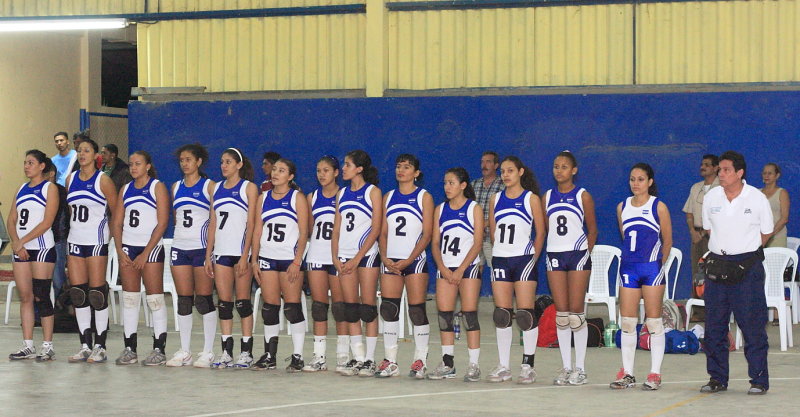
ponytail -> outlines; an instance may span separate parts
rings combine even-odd
[[[540,195],[540,189],[539,184],[533,171],[523,164],[521,160],[517,157],[512,155],[504,158],[501,163],[507,161],[513,163],[518,170],[523,170],[523,173],[520,179],[520,184],[523,189],[530,191],[538,196]]]
[[[362,177],[366,182],[377,186],[379,182],[378,169],[372,165],[370,156],[364,150],[354,150],[346,153],[346,158],[350,158],[350,159],[356,167],[362,167]]]
[[[241,151],[236,148],[231,147],[225,150],[222,154],[227,154],[233,158],[236,162],[240,162],[243,164],[239,171],[239,176],[244,179],[252,182],[254,179],[254,170],[248,158],[241,153]]]
[[[447,170],[444,174],[452,174],[458,179],[459,183],[466,183],[466,188],[462,191],[465,197],[470,200],[476,200],[476,195],[473,187],[471,184],[469,175],[467,171],[462,167],[455,167]]]

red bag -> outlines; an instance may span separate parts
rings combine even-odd
[[[556,330],[557,330],[555,321],[556,313],[555,305],[549,305],[544,311],[539,320],[539,331],[537,345],[539,347],[557,347],[558,343]]]

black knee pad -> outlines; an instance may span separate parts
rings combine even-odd
[[[235,305],[237,312],[241,318],[245,318],[249,317],[253,315],[253,308],[252,301],[248,299],[240,299],[236,301]]]
[[[261,309],[262,318],[265,325],[279,325],[279,316],[280,306],[273,304],[265,303]]]
[[[177,300],[178,308],[178,315],[185,316],[192,314],[193,304],[193,296],[183,296],[179,295]]]
[[[219,315],[219,319],[224,320],[233,320],[233,315],[234,301],[224,301],[220,300],[218,305]]]
[[[33,287],[34,303],[41,317],[48,317],[53,316],[54,312],[53,304],[50,298],[50,292],[52,284],[52,280],[46,279],[33,279],[32,282]]]
[[[317,322],[327,321],[328,317],[328,312],[329,304],[317,301],[313,301],[312,304],[312,312],[311,312],[313,320]]]
[[[390,322],[394,322],[399,321],[400,314],[399,309],[401,298],[394,298],[382,297],[382,300],[380,308],[380,312],[381,318],[385,321]]]
[[[301,303],[284,303],[284,314],[288,322],[293,324],[301,322],[305,320],[304,314]]]
[[[410,319],[413,325],[418,326],[428,325],[429,321],[427,317],[426,308],[426,303],[420,303],[422,304],[409,305],[409,311]]]
[[[108,303],[109,287],[107,283],[106,283],[101,286],[97,287],[89,287],[88,294],[88,299],[91,306],[96,310],[103,310],[108,307]]]
[[[377,306],[373,305],[363,304],[359,304],[359,313],[361,320],[365,323],[369,323],[375,320],[378,315],[378,311]]]
[[[538,324],[538,319],[535,314],[533,309],[517,309],[515,314],[516,320],[518,325],[522,331],[526,331],[534,329]]]
[[[345,320],[349,323],[356,323],[360,320],[359,307],[359,303],[345,303]]]
[[[194,305],[198,312],[202,315],[210,313],[216,310],[213,300],[213,295],[196,295],[194,298]]]
[[[480,324],[478,319],[478,315],[477,311],[461,311],[464,318],[464,326],[467,331],[473,331],[480,330]]]
[[[79,284],[71,287],[69,291],[70,296],[72,303],[75,308],[83,308],[89,306],[88,291],[88,282],[83,284]]]
[[[510,309],[500,307],[496,307],[493,314],[493,320],[497,328],[507,328],[512,325],[512,321],[513,315]]]
[[[345,302],[334,302],[331,306],[331,312],[333,317],[336,322],[342,322],[346,321],[345,306]]]
[[[440,331],[445,332],[453,332],[454,330],[453,324],[454,318],[454,311],[438,311],[438,318]]]

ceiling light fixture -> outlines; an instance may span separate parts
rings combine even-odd
[[[33,19],[16,18],[12,19],[0,19],[0,32],[46,31],[81,30],[112,29],[118,29],[126,27],[128,23],[127,19],[121,18],[99,18],[93,19],[79,18],[67,19],[69,18],[49,19]]]

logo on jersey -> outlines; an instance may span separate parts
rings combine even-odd
[[[239,194],[239,192],[237,191],[233,191],[232,194],[234,197],[238,196]]]
[[[747,208],[746,208],[744,212],[744,214],[750,214],[752,213],[751,209]]]
[[[520,202],[516,203],[515,202],[515,207],[518,207],[516,208],[522,207],[522,203],[518,203]]]
[[[145,195],[149,195],[149,190],[143,190],[142,194]]]
[[[282,201],[282,204],[280,205],[284,206],[288,206],[288,202],[286,201]]]
[[[567,198],[566,202],[567,201],[569,203],[571,203],[575,201],[575,199],[573,198]]]
[[[87,184],[87,186],[86,186],[88,190],[94,189],[93,188],[93,184]]]
[[[414,198],[410,199],[409,198],[409,203],[412,204],[416,203],[416,199],[412,199]]]
[[[466,215],[465,213],[461,212],[459,212],[458,215],[458,217],[465,217]]]
[[[642,213],[643,215],[647,215],[651,212],[647,209],[643,209],[645,210],[642,210]]]
[[[34,189],[34,194],[40,194],[41,192],[41,190],[40,189],[36,189],[35,191]]]
[[[363,198],[363,196],[361,195],[359,195],[355,198],[358,200],[362,200]]]
[[[711,214],[717,214],[721,212],[721,207],[712,207],[710,210]]]
[[[200,193],[201,192],[194,192],[193,191],[192,196],[196,198],[199,197]]]

